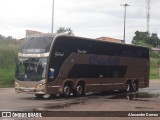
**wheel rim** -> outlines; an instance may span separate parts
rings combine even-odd
[[[65,96],[69,96],[70,94],[70,90],[69,86],[65,86],[63,91]]]
[[[130,90],[130,86],[128,82],[126,85],[126,91],[129,92]]]
[[[135,82],[133,85],[133,90],[136,91],[137,89],[137,84]]]
[[[78,95],[82,95],[82,93],[83,89],[81,85],[78,85],[76,89]]]

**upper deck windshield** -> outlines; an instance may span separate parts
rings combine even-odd
[[[25,38],[22,42],[21,48],[20,48],[19,52],[25,54],[38,54],[45,53],[49,52],[51,44],[52,44],[54,36],[46,34],[47,35],[32,36]]]
[[[47,58],[18,58],[16,69],[16,79],[22,81],[38,81],[44,79],[46,76],[46,72]]]

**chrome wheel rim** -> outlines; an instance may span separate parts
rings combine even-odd
[[[133,90],[136,91],[137,89],[136,83],[134,83],[133,86]]]
[[[80,85],[78,85],[76,89],[77,90],[77,94],[80,95],[82,94],[82,86]]]
[[[70,90],[69,86],[65,86],[63,91],[65,96],[69,96],[70,94]]]
[[[126,90],[127,92],[130,91],[130,86],[127,82],[126,86]]]

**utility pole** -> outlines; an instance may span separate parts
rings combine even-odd
[[[127,6],[131,6],[127,4],[121,4],[122,7],[123,5],[125,9],[124,10],[124,39],[123,37],[124,43],[126,42],[125,38],[126,26],[126,10]]]
[[[54,23],[54,0],[53,0],[52,5],[52,21],[51,28],[51,32],[53,35]]]
[[[150,8],[151,0],[147,0],[146,3],[146,10],[147,24],[147,32],[150,33]]]

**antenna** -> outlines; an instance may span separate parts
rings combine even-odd
[[[150,8],[151,0],[147,0],[146,3],[146,10],[147,24],[147,32],[150,33],[150,10],[151,6]]]

